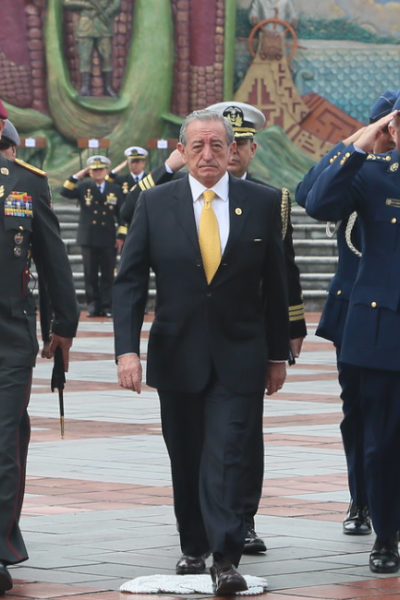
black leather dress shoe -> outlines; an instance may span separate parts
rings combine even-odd
[[[231,562],[227,560],[223,560],[216,562],[211,566],[210,571],[213,583],[213,592],[218,596],[230,595],[247,590],[248,588],[247,584],[243,576],[239,573]]]
[[[369,562],[370,570],[375,573],[393,573],[398,571],[400,567],[400,560],[398,548],[398,536],[397,534],[385,541],[381,541],[377,538],[375,542],[369,558]]]
[[[13,583],[12,578],[6,566],[4,566],[1,562],[0,565],[0,594],[2,594],[6,591],[11,590],[13,587]]]
[[[180,575],[195,574],[204,574],[206,570],[205,558],[202,556],[196,557],[192,556],[182,555],[181,559],[177,562],[176,567],[176,574]]]
[[[249,528],[246,532],[245,543],[244,542],[243,554],[256,554],[262,552],[266,552],[267,548],[264,542],[257,534],[253,528]]]
[[[345,519],[343,523],[343,533],[349,535],[366,535],[371,533],[372,531],[368,508],[367,506],[358,506],[354,504],[352,500],[351,500]]]

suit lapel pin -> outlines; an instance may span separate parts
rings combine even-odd
[[[241,215],[242,213],[242,209],[240,208],[236,208],[235,210],[235,214],[237,215]]]

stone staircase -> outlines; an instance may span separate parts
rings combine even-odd
[[[306,311],[320,311],[324,303],[328,284],[335,271],[337,262],[336,239],[329,239],[326,235],[326,227],[324,223],[320,223],[308,217],[302,207],[292,206],[292,221],[294,229],[294,244],[296,255],[296,261],[300,270]],[[84,292],[83,267],[80,246],[75,242],[78,224],[79,208],[72,202],[59,201],[55,205],[55,210],[60,221],[61,231],[70,258],[78,299],[81,304],[85,305]],[[151,277],[148,306],[150,310],[154,306],[155,292],[154,279]]]

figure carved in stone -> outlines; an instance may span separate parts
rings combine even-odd
[[[253,0],[253,1],[249,9],[249,19],[251,24],[255,25],[261,21],[269,19],[279,19],[288,23],[294,27],[297,25],[298,17],[298,12],[296,9],[292,0]],[[272,23],[266,27],[272,30]],[[276,30],[280,31],[279,26]]]
[[[92,62],[93,52],[96,48],[99,55],[104,84],[104,93],[115,98],[116,94],[112,87],[112,44],[114,21],[121,9],[121,0],[64,0],[64,7],[68,10],[79,11],[79,18],[75,33],[79,57],[79,68],[81,76],[81,87],[79,92],[80,96],[90,96],[90,81],[92,70]]]

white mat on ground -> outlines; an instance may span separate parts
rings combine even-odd
[[[174,593],[179,594],[202,593],[214,595],[212,584],[211,576],[207,574],[197,575],[158,575],[142,576],[138,577],[123,584],[120,588],[121,592],[137,593],[139,594]],[[265,592],[267,587],[267,580],[256,576],[244,575],[246,581],[249,589],[239,594],[242,595],[250,595],[261,594]]]

